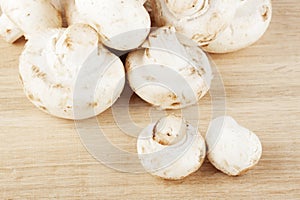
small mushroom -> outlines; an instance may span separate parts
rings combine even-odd
[[[155,23],[159,26],[165,26],[167,25],[174,26],[178,32],[193,40],[198,43],[199,46],[205,45],[214,40],[215,40],[218,35],[226,29],[233,19],[234,15],[236,11],[236,7],[240,4],[241,0],[152,0],[152,4],[153,14],[155,17]]]
[[[143,0],[138,1],[136,0],[126,0],[122,1],[118,0],[74,0],[76,1],[71,1],[69,6],[67,6],[67,15],[68,23],[70,24],[79,22],[88,24],[98,31],[102,42],[107,46],[111,48],[124,51],[137,48],[142,44],[149,34],[151,25],[150,16],[143,5],[145,1]]]
[[[59,10],[57,10],[55,6],[59,6],[59,4],[53,5],[52,3],[58,0],[45,0],[41,1],[31,0],[1,0],[0,5],[1,3],[2,14],[0,18],[0,34],[7,42],[12,43],[24,35],[26,37],[37,32],[51,28],[58,28],[62,27],[62,19],[61,14]]]
[[[61,118],[70,119],[83,119],[95,116],[99,114],[108,108],[115,102],[122,92],[125,82],[125,74],[124,67],[120,59],[106,49],[103,45],[99,43],[97,32],[92,27],[82,24],[75,24],[66,29],[60,28],[37,33],[36,35],[31,35],[20,58],[19,68],[21,77],[23,81],[25,93],[31,102],[40,109],[50,114]]]
[[[205,141],[196,128],[193,127],[182,118],[174,115],[170,115],[161,119],[155,124],[150,125],[142,131],[138,138],[137,147],[138,154],[141,162],[146,171],[155,176],[161,177],[162,179],[177,180],[182,179],[196,171],[201,167],[205,158],[206,150]]]
[[[184,38],[177,34],[174,27],[161,27],[150,34],[149,38],[143,45],[144,49],[137,50],[130,53],[127,58],[126,65],[127,74],[129,83],[134,92],[144,100],[160,109],[180,109],[197,103],[207,92],[209,90],[212,78],[212,72],[209,60],[204,52],[195,44],[186,44]]]
[[[203,48],[205,51],[213,53],[226,53],[236,51],[247,47],[253,44],[261,38],[266,31],[270,23],[272,15],[272,9],[271,0],[244,0],[244,3],[239,6],[235,15],[235,17],[230,26],[213,41]]]
[[[207,133],[206,140],[208,148],[208,153],[207,155],[210,162],[218,169],[226,174],[232,176],[236,176],[244,174],[258,163],[261,157],[262,153],[262,147],[261,143],[259,139],[254,133],[247,129],[239,125],[233,118],[226,116],[217,118],[211,122]]]

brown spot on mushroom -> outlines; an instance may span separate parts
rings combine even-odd
[[[51,87],[55,88],[58,89],[58,88],[62,89],[63,87],[63,85],[61,84],[56,84]]]
[[[178,97],[174,94],[172,93],[168,95],[168,98],[171,98],[172,100],[176,100],[177,98]]]
[[[169,144],[169,142],[165,140],[158,140],[160,141],[154,140],[156,141],[160,144],[164,146],[170,145]]]
[[[146,148],[142,147],[142,153],[145,153],[145,149]]]
[[[262,15],[261,15],[263,19],[264,22],[268,20],[269,16],[269,12],[270,10],[268,6],[266,5],[264,5],[262,11],[263,9]]]
[[[65,40],[64,43],[64,44],[67,48],[72,49],[72,41],[70,37],[70,36],[67,35]]]
[[[171,106],[173,107],[180,106],[182,104],[179,102],[174,102],[176,103],[172,103]]]
[[[192,75],[196,73],[196,69],[193,67],[189,68],[190,70],[190,74]]]
[[[44,106],[39,106],[40,109],[44,111],[48,112],[48,109]]]
[[[155,137],[157,125],[156,123],[152,130],[152,139],[155,140]]]
[[[34,101],[34,96],[31,94],[29,94],[28,97],[31,101]]]
[[[157,133],[156,127],[157,129],[157,124],[153,127],[152,134],[152,139],[160,144],[165,146],[170,144],[168,143],[170,142],[163,140],[158,140],[156,137],[156,131]]]
[[[28,92],[27,96],[30,101],[32,101],[36,102],[41,103],[41,99],[35,97],[33,94],[29,93]]]
[[[32,67],[32,71],[35,73],[39,73],[40,71],[38,67],[34,65]]]
[[[96,102],[91,102],[93,103],[89,103],[89,107],[90,107],[94,108],[98,106],[98,103]]]
[[[155,81],[156,79],[155,78],[151,76],[148,76],[144,78],[148,81]]]
[[[192,39],[198,43],[207,43],[212,41],[216,38],[216,34],[211,34],[207,36],[205,36],[202,34],[197,34],[193,35]],[[201,45],[204,46],[208,44],[206,44]]]
[[[40,71],[40,68],[34,65],[32,67],[33,76],[41,79],[45,81],[47,76],[46,74]]]
[[[8,34],[12,33],[11,32],[11,29],[7,29],[6,32]]]
[[[197,71],[197,73],[201,78],[205,73],[205,72],[204,68],[200,67],[199,67]]]

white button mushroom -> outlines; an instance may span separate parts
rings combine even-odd
[[[247,47],[251,45],[260,39],[267,29],[270,23],[272,15],[272,9],[271,0],[244,0],[244,2],[238,9],[234,19],[229,27],[222,33],[218,36],[216,40],[207,45],[203,50],[214,53],[226,53],[236,51]]]
[[[139,136],[137,143],[137,150],[142,164],[146,171],[153,175],[164,179],[175,180],[182,179],[199,169],[203,163],[206,153],[206,148],[204,139],[197,130],[180,117],[174,115],[170,115],[159,120],[156,124],[152,124],[145,128]]]
[[[237,124],[235,120],[228,116],[224,116],[216,119],[211,122],[209,128],[206,138],[208,148],[208,152],[207,156],[210,161],[216,168],[225,173],[231,176],[236,176],[244,174],[256,165],[260,159],[262,154],[262,147],[261,143],[259,139],[254,133],[243,127]]]
[[[100,35],[102,42],[108,47],[119,50],[128,50],[137,48],[142,44],[149,34],[151,24],[150,17],[144,6],[144,0],[139,1],[135,0],[126,0],[122,1],[118,0],[74,0],[76,1],[71,1],[69,6],[67,6],[67,13],[69,24],[79,22],[88,24],[97,30]]]
[[[231,22],[233,18],[236,11],[236,7],[240,4],[240,0],[152,0],[152,7],[155,18],[155,22],[158,26],[162,26],[169,25],[174,26],[178,32],[193,40],[198,43],[199,46],[204,45],[214,40]]]
[[[125,72],[124,67],[120,59],[99,44],[97,31],[87,25],[77,24],[65,29],[55,29],[39,33],[30,37],[20,58],[20,63],[19,68],[20,72],[20,76],[23,82],[25,92],[30,101],[35,105],[42,110],[60,118],[73,119],[82,119],[91,117],[99,114],[108,108],[115,102],[122,92],[125,82]]]
[[[0,35],[8,42],[12,43],[24,35],[27,37],[31,34],[40,31],[50,28],[57,28],[62,27],[62,19],[60,11],[54,6],[50,0],[37,1],[35,0],[3,0],[0,2],[2,11],[2,15],[0,19]],[[58,0],[52,0],[54,2]],[[60,6],[57,3],[56,6]]]
[[[181,42],[183,37],[180,37],[175,31],[174,27],[162,27],[151,33],[148,40],[144,44],[145,49],[137,50],[129,54],[126,63],[127,74],[129,83],[134,92],[147,102],[161,109],[180,109],[197,103],[207,92],[209,90],[212,78],[212,72],[209,61],[205,53],[196,45],[186,45]]]

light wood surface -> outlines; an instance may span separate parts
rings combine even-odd
[[[232,116],[241,124],[254,131],[261,139],[263,146],[263,157],[257,166],[245,176],[235,178],[226,176],[215,169],[206,161],[200,170],[182,181],[166,181],[144,174],[121,173],[107,167],[96,160],[88,153],[82,144],[76,130],[74,122],[54,118],[36,109],[25,97],[18,76],[18,57],[22,50],[24,41],[20,41],[13,45],[0,41],[0,199],[99,199],[214,199],[218,198],[233,199],[300,199],[300,41],[300,2],[296,0],[274,0],[273,4],[274,10],[273,21],[268,31],[258,43],[249,48],[235,53],[224,55],[211,55],[222,76],[226,92],[227,114]],[[131,152],[135,151],[135,138],[127,136],[118,128],[110,109],[98,117],[101,127],[104,131],[107,138],[118,148]],[[130,105],[130,115],[133,121],[140,127],[144,126],[151,121],[149,115],[156,112],[138,98],[133,96]],[[200,103],[201,116],[200,121],[200,132],[205,133],[211,114],[209,94]]]

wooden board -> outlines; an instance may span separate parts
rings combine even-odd
[[[259,165],[245,176],[235,178],[227,176],[214,169],[207,161],[200,170],[182,181],[173,182],[158,179],[147,174],[120,173],[101,164],[90,155],[81,143],[74,122],[54,118],[36,109],[24,96],[18,76],[18,57],[22,50],[24,41],[20,41],[13,45],[0,41],[0,199],[152,199],[178,199],[223,198],[230,199],[234,198],[275,199],[300,199],[300,41],[300,4],[298,0],[277,0],[273,2],[274,10],[273,20],[269,30],[259,42],[251,47],[235,53],[224,55],[211,55],[222,76],[226,92],[227,114],[232,116],[241,124],[254,131],[261,139],[263,146],[263,155]],[[111,111],[109,110],[98,117],[107,138],[117,147],[135,153],[135,138],[127,136],[117,127]],[[144,126],[151,121],[150,115],[156,112],[138,98],[132,97],[130,107],[130,115],[135,123],[140,127]],[[205,133],[211,114],[209,94],[200,103],[201,116],[200,121],[200,132]]]

